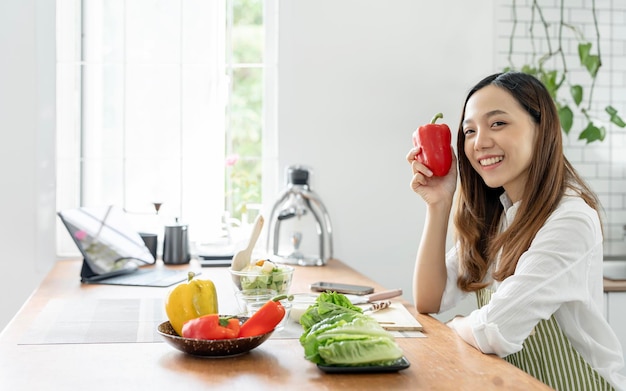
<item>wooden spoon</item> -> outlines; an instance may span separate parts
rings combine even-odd
[[[245,249],[238,251],[233,257],[231,267],[234,271],[239,271],[246,267],[250,262],[253,249],[257,241],[263,226],[264,222],[264,217],[260,214],[255,219],[254,225],[250,239],[248,245]]]

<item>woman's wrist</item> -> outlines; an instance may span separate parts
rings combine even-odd
[[[441,200],[441,201],[430,203],[427,204],[427,209],[428,213],[435,214],[439,214],[444,213],[449,215],[451,211],[452,205],[452,200]]]

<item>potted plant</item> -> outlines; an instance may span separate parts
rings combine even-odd
[[[619,115],[616,109],[608,104],[604,109],[598,108],[593,99],[594,89],[598,73],[602,65],[600,49],[600,34],[597,20],[595,0],[593,0],[591,9],[595,30],[595,44],[585,38],[580,28],[565,20],[564,5],[564,0],[560,0],[560,11],[556,36],[549,22],[545,19],[543,11],[537,0],[532,1],[531,9],[531,26],[529,31],[532,48],[531,60],[517,68],[512,61],[515,35],[518,21],[516,5],[513,0],[512,9],[513,27],[510,35],[508,57],[509,65],[504,71],[516,70],[534,75],[544,83],[556,104],[563,132],[568,135],[574,124],[576,111],[586,124],[578,138],[588,143],[604,140],[606,133],[605,124],[611,123],[623,129],[626,124]],[[573,33],[578,43],[577,47],[579,64],[570,64],[564,51],[564,30]],[[589,79],[588,87],[583,87],[580,82],[574,82],[570,71],[575,66],[585,69]],[[535,44],[543,42],[548,51],[540,53]],[[533,31],[537,24],[541,27],[543,31],[540,36]]]

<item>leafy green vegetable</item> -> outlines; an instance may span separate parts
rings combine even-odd
[[[363,314],[346,312],[332,317],[326,318],[315,325],[301,336],[300,341],[305,351],[305,359],[317,364],[350,366],[371,365],[387,365],[392,363],[402,356],[403,352],[389,332],[382,328],[376,320],[369,316]]]
[[[287,269],[279,267],[269,260],[262,260],[252,263],[243,268],[240,280],[242,290],[261,289],[272,289],[281,294],[287,292],[291,279],[291,274]]]
[[[373,318],[362,313],[362,309],[352,304],[345,295],[334,292],[326,292],[320,294],[315,303],[309,307],[301,317],[299,322],[303,325],[304,331],[299,340],[304,349],[306,359],[317,364],[349,366],[374,365],[390,365],[402,356],[402,350],[396,343],[392,335],[386,330]]]
[[[313,348],[316,349],[316,346],[312,345],[311,344],[316,336],[329,329],[335,327],[335,323],[338,323],[342,321],[349,322],[353,320],[359,313],[351,311],[349,312],[345,312],[330,316],[316,323],[310,328],[304,331],[299,340],[302,346],[305,346],[305,357],[307,354],[307,349],[305,343],[309,338],[309,349]]]
[[[241,281],[242,289],[246,290],[253,289],[273,289],[280,293],[284,292],[289,281],[284,271],[277,269],[269,274],[264,274],[245,276],[241,276]]]
[[[300,322],[306,332],[314,325],[324,319],[333,316],[344,313],[362,313],[362,309],[352,304],[348,298],[344,295],[336,292],[323,292],[317,297],[315,304],[312,305],[301,315]]]

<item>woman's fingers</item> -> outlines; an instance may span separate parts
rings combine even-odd
[[[412,163],[412,169],[414,174],[418,174],[418,173],[424,176],[425,177],[431,177],[433,176],[433,172],[426,166],[418,161],[419,160],[414,160]]]
[[[426,167],[421,164],[417,163],[418,167],[423,167],[427,172],[420,171],[419,169],[414,169],[414,173],[410,185],[412,190],[417,192],[420,187],[428,184],[429,178],[433,174]]]
[[[407,163],[408,161],[411,165],[413,161],[414,161],[417,154],[419,153],[420,149],[419,147],[413,147],[408,153],[406,157]]]
[[[407,161],[412,167],[412,171],[414,174],[419,172],[423,174],[423,175],[430,178],[433,174],[431,170],[416,159],[417,154],[420,152],[421,147],[413,147],[408,153],[406,157]]]

